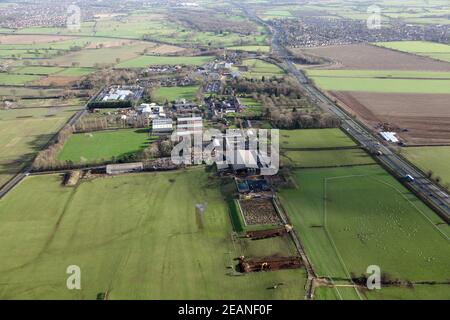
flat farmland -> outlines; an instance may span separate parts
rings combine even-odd
[[[332,128],[333,129],[315,129],[293,130],[280,130],[280,147],[283,149],[311,149],[346,147],[352,147],[356,146],[355,142],[341,130]]]
[[[450,143],[450,110],[447,106],[450,98],[449,94],[380,93],[366,92],[333,92],[329,94],[342,103],[342,106],[350,112],[356,114],[360,119],[371,127],[379,123],[388,123],[400,129],[407,129],[407,131],[399,132],[400,137],[406,140],[410,145],[439,144],[446,144]]]
[[[334,150],[326,150],[304,151],[289,151],[283,152],[281,158],[282,164],[298,168],[330,167],[348,166],[361,165],[374,164],[374,161],[363,149],[356,149]]]
[[[450,71],[450,64],[425,57],[412,55],[367,44],[357,44],[353,45],[332,46],[307,49],[294,49],[294,51],[300,50],[305,53],[326,58],[334,62],[332,69],[369,70],[392,70],[415,71]]]
[[[69,107],[67,108],[37,108],[10,110],[0,110],[0,185],[3,185],[32,160],[36,154],[68,120],[74,114],[82,107]]]
[[[24,85],[40,78],[40,76],[34,75],[26,75],[12,74],[0,73],[0,85],[7,85],[11,86]]]
[[[293,172],[296,187],[281,190],[279,197],[302,241],[318,275],[341,280],[365,274],[368,265],[378,265],[387,277],[393,279],[397,278],[414,282],[423,281],[447,281],[450,275],[448,267],[450,260],[450,227],[433,212],[378,165],[339,168],[317,169],[300,169]],[[450,293],[450,286],[441,286],[442,295]]]
[[[293,270],[259,273],[237,276],[233,269],[236,263],[233,259],[247,252],[251,254],[275,253],[286,248],[286,244],[267,241],[255,245],[247,240],[233,242],[231,235],[232,230],[227,206],[214,179],[209,179],[203,168],[167,173],[153,173],[96,179],[71,188],[61,186],[61,177],[57,175],[29,177],[0,201],[0,287],[0,298],[5,299],[95,299],[106,292],[109,299],[303,299],[306,273],[302,270]],[[82,269],[82,290],[71,290],[66,289],[67,267],[75,264]],[[197,222],[195,206],[199,203],[208,203],[202,228]],[[284,283],[276,290],[267,289],[278,283]]]
[[[189,100],[191,101],[195,99],[197,94],[199,90],[199,86],[185,86],[183,87],[161,87],[154,90],[152,94],[152,98],[159,103],[163,103],[167,100],[168,102],[183,99]]]
[[[241,72],[243,77],[252,78],[260,78],[264,77],[269,78],[275,76],[280,76],[284,74],[284,71],[276,65],[259,59],[248,59],[243,61],[243,66],[247,67],[248,71]]]
[[[424,145],[446,144],[450,143],[450,111],[447,107],[450,96],[450,64],[447,63],[371,45],[346,45],[309,49],[304,51],[335,61],[323,67],[328,69],[311,69],[306,71],[318,86],[327,93],[350,113],[358,117],[370,127],[383,123],[387,124],[395,130],[406,143],[414,145],[419,144]]]
[[[410,161],[420,168],[422,171],[427,172],[431,171],[435,177],[440,177],[442,185],[450,184],[450,146],[435,146],[431,147],[411,147],[403,149],[403,155]]]
[[[187,56],[156,56],[144,55],[124,62],[117,65],[116,68],[143,68],[154,65],[195,65],[199,66],[213,60],[214,58],[210,56],[195,56],[191,57]]]
[[[119,47],[91,49],[84,49],[80,51],[72,52],[45,61],[54,66],[72,66],[73,63],[77,63],[81,67],[94,67],[98,65],[115,65],[123,61],[135,58],[142,54],[147,49],[153,48],[155,45],[151,43],[138,44],[121,46]]]
[[[438,43],[422,41],[397,41],[395,42],[379,42],[374,44],[376,45],[387,48],[404,52],[411,53],[422,56],[430,57],[430,58],[447,62],[450,62],[450,45]]]
[[[58,156],[58,160],[63,161],[72,161],[75,163],[81,163],[85,162],[90,163],[110,161],[114,158],[136,153],[146,148],[152,140],[149,136],[149,131],[143,129],[139,130],[133,129],[121,129],[119,130],[111,130],[88,133],[78,133],[71,136],[65,144],[62,150]]]

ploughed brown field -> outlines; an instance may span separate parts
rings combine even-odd
[[[381,123],[385,123],[395,130],[404,141],[411,145],[427,145],[450,144],[450,94],[420,94],[398,93],[381,93],[348,91],[346,92],[328,92],[328,94],[339,101],[341,106],[356,116],[372,128]],[[399,52],[366,44],[358,44],[354,45],[348,45],[294,50],[302,50],[308,54],[323,57],[335,62],[335,64],[323,66],[327,69],[365,70],[439,71],[450,71],[450,63],[432,60],[432,59]]]
[[[330,92],[329,94],[340,101],[342,106],[350,112],[355,114],[364,122],[372,128],[379,123],[388,123],[399,131],[399,136],[412,145],[450,144],[450,95],[444,94],[412,94],[390,93],[352,92]],[[401,131],[406,128],[408,131]]]
[[[450,63],[437,61],[427,57],[416,56],[408,53],[404,53],[367,44],[356,44],[349,45],[322,47],[306,49],[293,49],[293,51],[300,50],[307,54],[322,57],[337,62],[332,66],[326,66],[327,69],[374,70],[402,70],[425,71],[450,71]]]
[[[51,76],[43,78],[40,79],[32,83],[35,85],[44,86],[65,86],[73,84],[81,78],[82,77],[72,76],[58,76],[54,75],[56,76]]]

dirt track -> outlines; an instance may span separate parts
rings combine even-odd
[[[356,114],[359,118],[372,127],[379,122],[385,122],[402,129],[408,129],[408,132],[401,132],[400,136],[412,145],[433,144],[450,144],[450,106],[449,108],[450,95],[442,94],[410,94],[388,93],[353,92],[330,92],[331,95],[343,103],[345,108],[352,113]]]
[[[337,65],[331,66],[326,66],[327,69],[355,69],[378,70],[402,70],[425,71],[450,71],[450,63],[437,61],[430,58],[412,55],[370,45],[366,44],[356,44],[352,45],[334,46],[306,49],[294,49],[293,51],[301,50],[308,54],[326,58],[335,61]]]

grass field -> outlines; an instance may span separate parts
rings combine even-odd
[[[312,77],[321,77],[356,78],[369,78],[392,79],[436,79],[450,79],[450,72],[438,72],[416,71],[383,70],[316,70],[308,70],[307,74]]]
[[[450,275],[447,267],[450,262],[450,227],[434,213],[393,178],[377,165],[340,168],[318,169],[304,169],[296,170],[293,175],[296,187],[280,191],[280,198],[304,244],[307,252],[318,274],[336,279],[349,279],[353,273],[358,276],[364,274],[368,265],[378,265],[385,274],[392,278],[414,281],[445,281]]]
[[[24,85],[40,78],[40,76],[34,75],[30,75],[12,74],[0,73],[0,85],[10,85],[8,86]]]
[[[316,85],[322,89],[328,91],[360,91],[369,92],[392,93],[416,93],[439,94],[450,94],[450,79],[391,79],[387,78],[383,79],[375,78],[364,78],[358,77],[354,78],[344,77],[313,77],[312,78]]]
[[[283,149],[306,149],[310,148],[315,149],[341,147],[352,147],[356,146],[355,142],[348,137],[341,129],[306,129],[304,130],[280,130],[280,147]]]
[[[108,299],[300,299],[304,297],[305,274],[303,270],[257,273],[244,276],[235,276],[231,268],[236,263],[233,259],[242,254],[273,254],[286,249],[287,243],[266,241],[256,243],[248,240],[234,241],[230,238],[231,228],[227,207],[214,180],[210,180],[202,167],[194,170],[165,173],[154,173],[99,179],[82,183],[74,189],[61,187],[61,177],[56,175],[28,178],[0,202],[0,298],[5,299],[96,299],[99,294],[108,292]],[[74,264],[81,268],[81,290],[67,290],[66,285],[66,268]],[[202,230],[197,223],[195,205],[204,202],[208,204]],[[276,290],[267,289],[277,283],[284,283]]]
[[[288,165],[292,167],[303,168],[331,167],[355,165],[360,165],[373,164],[374,161],[363,149],[356,149],[334,150],[295,151],[287,151],[282,153],[281,161],[283,165]]]
[[[39,108],[0,110],[0,186],[5,183],[31,160],[34,156],[69,119],[81,106],[79,107],[57,108]]]
[[[443,61],[450,62],[450,45],[438,43],[422,41],[398,41],[396,42],[381,42],[375,43],[376,45],[391,49],[415,54],[429,57],[434,59]]]
[[[235,47],[230,47],[227,49],[232,50],[249,52],[257,52],[266,53],[270,52],[271,48],[270,46],[233,46]]]
[[[55,67],[48,67],[32,66],[26,66],[28,67],[23,67],[16,69],[12,70],[11,74],[12,73],[17,74],[40,75],[48,75],[58,73],[64,70],[63,68]]]
[[[144,55],[124,62],[117,65],[116,68],[142,68],[154,65],[195,65],[200,66],[214,59],[210,56],[183,57],[171,56],[156,56]]]
[[[152,94],[152,98],[159,103],[163,103],[167,100],[168,101],[174,101],[180,99],[185,99],[191,101],[195,99],[199,88],[198,86],[186,86],[182,87],[160,87],[154,90]]]
[[[441,177],[443,185],[450,183],[450,161],[447,160],[450,159],[450,146],[436,146],[434,147],[409,147],[403,149],[403,155],[409,160],[417,166],[424,172],[432,171],[435,177]]]
[[[121,130],[102,131],[90,133],[73,134],[66,143],[57,158],[62,161],[72,161],[76,163],[83,162],[108,162],[114,157],[116,158],[141,151],[147,146],[151,140],[149,136],[148,130],[125,129]]]
[[[259,59],[248,59],[243,61],[242,65],[247,67],[249,71],[241,72],[243,77],[252,78],[260,78],[264,77],[269,78],[275,76],[280,76],[284,74],[283,70],[277,66]]]

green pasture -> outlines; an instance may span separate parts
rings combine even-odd
[[[283,239],[256,241],[233,238],[227,206],[218,189],[217,181],[209,179],[203,168],[166,173],[150,173],[97,179],[82,183],[75,188],[61,186],[61,176],[53,175],[27,178],[0,202],[0,298],[5,299],[93,299],[106,295],[108,299],[296,299],[304,299],[305,270],[291,270],[243,275],[234,271],[236,257],[243,254],[288,254],[292,245]],[[67,268],[72,265],[80,266],[81,272],[81,290],[68,290],[66,286]],[[202,224],[197,218],[195,206],[200,203],[208,203]],[[277,290],[269,289],[279,283],[283,284]]]
[[[75,163],[84,163],[109,162],[115,158],[119,158],[123,156],[136,153],[146,148],[152,140],[149,135],[149,131],[145,129],[122,129],[116,130],[99,131],[90,133],[80,133],[72,135],[65,144],[57,159],[63,161],[71,161]]]

